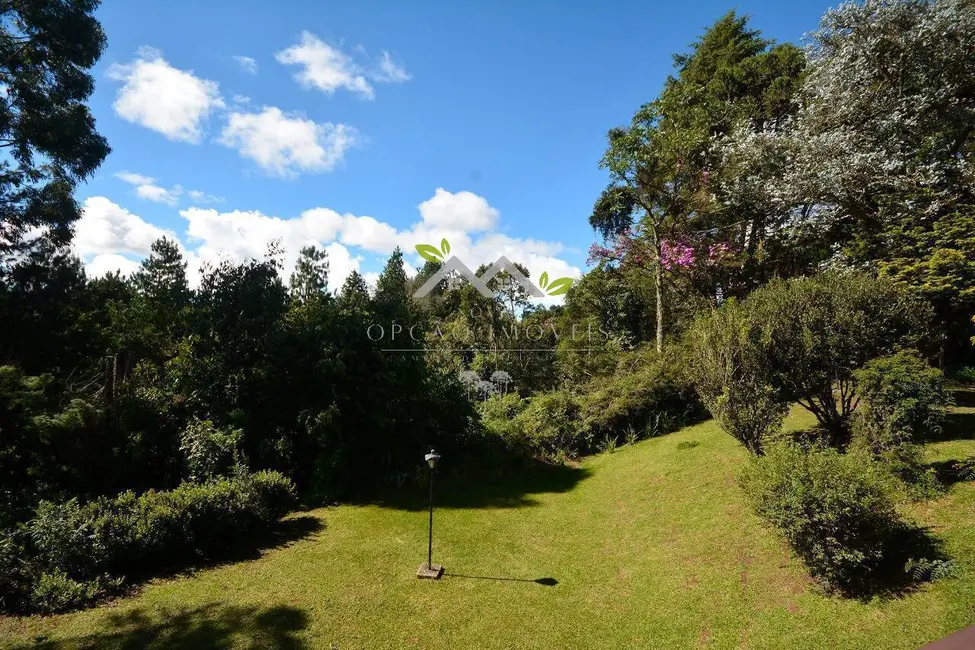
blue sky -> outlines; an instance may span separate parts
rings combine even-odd
[[[269,238],[281,238],[292,255],[300,245],[314,242],[329,248],[335,285],[354,267],[373,279],[394,244],[405,248],[409,264],[420,263],[411,246],[448,237],[456,254],[475,264],[503,254],[527,264],[532,274],[574,275],[585,269],[586,250],[594,238],[586,218],[607,177],[598,167],[607,129],[627,121],[637,107],[655,96],[672,66],[671,53],[684,51],[703,29],[731,8],[752,16],[752,24],[777,41],[797,41],[817,24],[826,2],[666,3],[428,2],[424,3],[107,1],[98,13],[108,37],[108,48],[96,68],[92,110],[113,151],[94,178],[78,190],[86,212],[77,229],[76,248],[95,274],[113,268],[131,269],[158,234],[171,233],[184,245],[194,275],[202,261],[261,254]]]

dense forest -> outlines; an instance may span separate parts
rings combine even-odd
[[[908,436],[944,406],[942,371],[970,377],[975,360],[975,6],[968,0],[868,0],[829,11],[805,47],[770,42],[734,11],[719,19],[680,55],[658,96],[636,110],[630,123],[610,130],[602,165],[610,180],[587,216],[598,240],[590,250],[591,269],[569,289],[561,306],[541,307],[504,273],[492,280],[493,300],[463,282],[443,281],[431,295],[416,299],[413,292],[441,268],[434,260],[409,278],[397,248],[373,288],[354,271],[335,294],[328,291],[329,262],[322,247],[304,247],[291,277],[284,277],[278,243],[268,242],[266,257],[205,267],[199,286],[191,287],[179,244],[162,238],[132,276],[89,277],[69,246],[79,207],[73,193],[110,153],[85,103],[94,88],[90,71],[106,44],[92,0],[2,5],[0,128],[6,153],[0,165],[0,529],[0,598],[6,608],[56,609],[80,603],[115,584],[109,580],[143,571],[191,528],[253,508],[253,527],[273,521],[296,502],[322,503],[423,479],[422,452],[432,446],[451,456],[453,468],[524,472],[527,461],[562,462],[603,448],[672,430],[709,412],[751,451],[764,456],[788,404],[799,403],[819,419],[821,451],[769,453],[782,468],[826,453],[834,470],[859,447],[891,462],[904,480],[920,482]],[[210,504],[149,542],[133,531],[79,543],[67,529],[94,531],[113,516],[148,522],[178,502]],[[907,417],[884,381],[902,376],[898,391],[927,390],[933,397]],[[375,324],[424,334],[396,341],[411,349],[392,354],[368,333]],[[863,579],[848,564],[819,571],[845,588]],[[187,554],[222,544],[216,524]],[[749,484],[758,494],[776,479],[767,465]],[[120,558],[94,565],[85,552]]]

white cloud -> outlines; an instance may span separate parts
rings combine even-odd
[[[81,218],[75,223],[75,236],[73,240],[73,247],[80,256],[125,253],[136,255],[147,255],[153,242],[160,237],[169,236],[175,239],[175,234],[148,223],[141,218],[104,197],[95,196],[87,198],[83,204]]]
[[[117,177],[126,182],[135,186],[135,192],[137,196],[143,199],[174,206],[178,204],[179,198],[183,191],[181,185],[176,185],[169,189],[163,187],[156,184],[154,178],[135,173],[123,171],[116,174]]]
[[[374,77],[376,81],[391,83],[402,83],[411,79],[411,75],[401,66],[394,62],[389,52],[383,51],[379,66],[379,71]]]
[[[311,32],[303,31],[298,43],[277,53],[276,58],[280,64],[301,66],[299,70],[294,74],[294,78],[306,89],[317,89],[330,95],[339,89],[345,89],[366,99],[374,99],[375,91],[370,81],[381,83],[401,83],[409,80],[411,76],[403,66],[393,61],[392,56],[384,50],[377,68],[359,62],[341,50],[326,43]],[[360,54],[364,54],[364,48],[358,46],[353,50]]]
[[[432,197],[418,206],[419,217],[410,227],[402,230],[372,217],[341,213],[322,207],[307,210],[295,217],[283,218],[256,211],[219,211],[213,208],[191,207],[178,212],[185,221],[182,246],[188,263],[188,275],[192,285],[198,285],[202,265],[225,259],[241,260],[264,257],[269,242],[279,240],[284,249],[282,278],[289,279],[300,249],[308,244],[323,247],[329,252],[330,272],[329,288],[337,291],[352,270],[361,271],[364,252],[387,256],[398,245],[405,253],[404,267],[410,276],[423,261],[414,251],[415,244],[426,243],[438,245],[443,237],[450,241],[451,251],[472,268],[495,261],[501,255],[525,265],[534,280],[544,271],[552,278],[581,276],[581,270],[560,258],[565,249],[559,242],[517,238],[495,231],[500,215],[483,197],[464,191],[453,193],[439,187]],[[92,197],[86,201],[75,241],[79,254],[105,258],[89,260],[89,266],[125,268],[133,263],[123,255],[146,256],[152,242],[160,236],[173,234],[150,224],[103,197]],[[362,274],[374,286],[377,273],[370,271]],[[542,302],[557,303],[562,298],[551,298]],[[185,193],[193,199],[193,191]]]
[[[264,170],[278,176],[292,176],[300,172],[316,172],[329,171],[343,161],[345,152],[355,141],[355,129],[342,124],[318,123],[297,115],[288,115],[275,107],[265,107],[261,113],[231,113],[219,141],[226,146],[237,149],[241,155],[254,161]]]
[[[251,98],[247,96],[239,94],[234,94],[232,97],[232,103],[243,106],[250,104]]]
[[[244,72],[253,75],[257,74],[258,70],[258,65],[256,59],[246,56],[236,55],[232,57],[239,65]]]
[[[295,79],[305,88],[314,88],[332,95],[340,87],[369,99],[374,98],[374,90],[351,57],[341,51],[327,44],[309,31],[301,32],[299,43],[277,53],[276,60],[285,65],[298,65],[302,68],[294,74]]]
[[[187,194],[191,201],[198,204],[206,204],[223,203],[225,199],[219,196],[209,194],[205,192],[197,190],[191,190],[187,192]]]
[[[437,188],[433,197],[419,204],[418,208],[424,223],[431,227],[439,227],[466,232],[489,230],[495,226],[499,212],[490,206],[485,199],[468,191],[452,193],[442,188]]]
[[[117,177],[126,182],[135,185],[152,184],[155,179],[136,173],[123,171],[116,174]]]
[[[172,140],[199,143],[202,138],[204,122],[214,110],[225,107],[216,82],[202,79],[194,75],[192,71],[184,71],[171,66],[162,56],[161,52],[152,48],[144,47],[139,50],[135,61],[123,65],[115,64],[109,70],[109,78],[124,82],[113,105],[117,115],[130,122],[138,124],[161,133]]]
[[[124,276],[129,275],[139,268],[139,263],[117,254],[101,254],[96,256],[84,266],[89,277],[101,277],[109,273],[118,271]]]

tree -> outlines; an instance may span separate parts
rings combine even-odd
[[[660,97],[638,109],[628,126],[609,131],[609,146],[600,164],[610,172],[611,183],[596,202],[589,223],[606,239],[626,236],[636,241],[637,266],[646,268],[654,280],[656,347],[662,349],[665,323],[664,289],[665,277],[682,265],[668,266],[666,258],[676,248],[711,248],[709,243],[697,241],[701,235],[716,232],[714,222],[721,211],[709,187],[719,159],[711,154],[711,139],[728,132],[738,120],[747,119],[775,125],[792,111],[791,98],[795,81],[802,69],[801,54],[791,45],[773,47],[756,32],[747,28],[747,19],[731,12],[709,28],[688,54],[674,57],[678,76],[669,78]]]
[[[872,265],[934,299],[943,329],[950,334],[942,356],[963,351],[969,333],[965,324],[973,305],[963,288],[970,273],[964,228],[975,207],[975,136],[975,13],[969,0],[869,0],[844,4],[825,14],[807,49],[808,65],[796,115],[782,126],[744,122],[722,146],[733,174],[725,179],[723,192],[734,204],[746,203],[784,227],[775,247],[788,249],[790,275],[824,261],[860,267]]]
[[[327,250],[320,249],[315,246],[305,246],[300,251],[298,259],[290,280],[291,293],[300,301],[307,301],[317,297],[321,297],[327,290],[329,266]]]
[[[744,341],[752,346],[751,354],[763,360],[764,382],[775,388],[780,401],[798,403],[815,415],[825,431],[828,444],[844,450],[850,442],[850,418],[859,400],[855,372],[870,360],[905,346],[931,345],[924,338],[930,316],[929,306],[888,281],[876,279],[864,273],[828,273],[817,276],[774,281],[750,294],[741,304],[744,321],[751,334]],[[729,339],[721,345],[739,345],[739,339]],[[732,303],[727,303],[721,310],[739,309]],[[722,353],[725,359],[733,360],[734,354]]]
[[[762,455],[770,437],[779,432],[789,404],[776,389],[772,382],[773,369],[769,365],[770,361],[763,353],[760,329],[741,305],[732,298],[719,309],[702,315],[687,332],[686,340],[689,353],[688,366],[696,388],[703,402],[720,426],[754,454]]]
[[[5,150],[0,171],[0,261],[22,250],[35,229],[45,229],[55,245],[63,245],[71,238],[71,224],[80,217],[79,208],[72,195],[76,184],[91,175],[110,151],[107,141],[95,131],[95,122],[85,103],[93,89],[93,80],[88,71],[100,57],[105,45],[105,36],[93,13],[98,4],[98,0],[64,0],[57,2],[4,2],[0,7],[0,81],[5,91],[0,101],[0,146]]]
[[[403,254],[400,248],[396,247],[384,267],[377,281],[375,300],[376,307],[379,315],[387,319],[388,323],[405,320],[409,316],[411,297],[409,293],[409,283],[404,265]]]

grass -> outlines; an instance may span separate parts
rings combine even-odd
[[[962,569],[957,577],[933,583],[903,597],[862,602],[821,595],[781,539],[751,513],[734,481],[746,452],[711,421],[590,458],[580,465],[494,484],[440,487],[435,526],[434,558],[448,568],[440,582],[417,581],[414,570],[425,558],[427,517],[422,494],[400,494],[390,503],[340,506],[301,514],[323,524],[296,541],[268,550],[258,558],[152,582],[130,597],[89,610],[54,617],[0,618],[0,647],[93,648],[454,648],[808,648],[812,649],[915,648],[975,622],[975,483],[957,483],[943,498],[912,507],[910,514],[943,541]],[[927,447],[932,461],[975,455],[974,428]],[[809,425],[809,418],[798,411],[789,418],[792,428]]]

